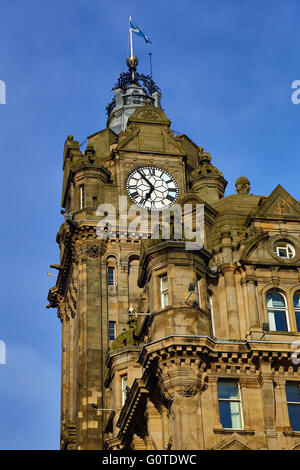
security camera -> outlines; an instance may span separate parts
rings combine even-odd
[[[134,308],[130,307],[128,310],[129,315],[130,314],[133,314],[134,312]]]

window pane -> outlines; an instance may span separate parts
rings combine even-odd
[[[122,377],[122,389],[123,391],[126,390],[127,382],[127,377],[128,379],[127,375],[123,376]]]
[[[115,322],[113,321],[109,321],[109,340],[112,341],[115,339]]]
[[[127,394],[127,388],[126,390],[127,384],[127,375],[123,376],[122,375],[121,381],[122,397],[122,406],[124,405],[126,400]]]
[[[273,311],[269,311],[268,313],[269,321],[269,330],[272,331],[276,331],[276,325],[275,320],[274,313]]]
[[[300,295],[299,293],[295,293],[293,298],[294,306],[295,308],[299,308],[300,310]]]
[[[200,308],[201,306],[201,299],[200,284],[200,280],[197,280],[197,286],[198,300],[198,304]]]
[[[287,248],[282,248],[278,247],[277,250],[278,256],[281,257],[285,258],[289,257],[287,255]]]
[[[285,311],[274,311],[275,322],[276,326],[276,331],[288,331],[286,316],[286,315]]]
[[[294,404],[288,404],[288,408],[289,414],[290,424],[292,428],[292,430],[296,431],[300,431],[300,405]]]
[[[273,292],[272,293],[268,293],[266,297],[267,299],[267,307],[285,307],[285,300],[283,296],[279,293]]]
[[[108,267],[108,285],[114,285],[114,268],[112,267]]]
[[[223,381],[218,381],[218,394],[219,398],[228,399],[237,399],[239,398],[239,394],[238,385],[236,381],[229,381],[221,380]]]
[[[240,403],[238,402],[223,401],[219,401],[220,421],[223,428],[228,428],[241,429],[242,427],[241,415],[240,410]]]
[[[290,402],[299,402],[300,404],[300,395],[299,384],[297,383],[287,383],[286,385],[286,389],[287,401]]]
[[[240,408],[240,403],[238,402],[230,402],[231,417],[232,423],[232,427],[236,429],[241,429],[242,427],[241,417]]]
[[[230,401],[219,401],[220,421],[223,428],[232,428],[231,412],[230,405],[231,404]]]
[[[168,287],[167,280],[167,276],[165,276],[161,278],[161,291],[166,290]]]
[[[297,327],[297,331],[300,332],[300,312],[295,312],[296,318]]]
[[[295,255],[294,254],[291,246],[289,245],[287,245],[288,257],[291,258]]]
[[[168,293],[167,291],[162,294],[163,296],[162,303],[164,304],[161,306],[166,307],[168,306]]]

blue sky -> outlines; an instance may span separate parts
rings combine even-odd
[[[149,73],[148,51],[153,53],[153,76],[163,93],[163,106],[174,130],[184,133],[212,154],[214,164],[222,171],[229,182],[226,195],[234,193],[234,182],[241,174],[249,177],[253,194],[269,195],[278,182],[300,201],[299,169],[300,125],[300,107],[291,103],[291,83],[300,77],[300,7],[299,0],[225,0],[134,0],[108,2],[101,0],[2,0],[0,22],[0,79],[7,83],[7,104],[0,106],[0,141],[2,209],[1,256],[1,288],[0,339],[7,343],[7,365],[0,365],[0,449],[54,449],[59,447],[60,359],[61,337],[59,321],[54,310],[45,310],[47,293],[54,280],[46,275],[50,263],[58,263],[58,249],[54,238],[61,222],[60,203],[62,179],[62,154],[65,137],[70,133],[81,142],[89,135],[105,127],[106,123],[105,107],[112,97],[111,89],[125,65],[128,47],[128,18],[129,14],[152,40],[152,46],[147,46],[141,38],[135,37],[135,52],[140,59],[139,71]]]

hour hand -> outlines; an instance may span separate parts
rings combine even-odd
[[[153,184],[150,190],[147,194],[146,196],[146,200],[148,200],[149,199],[151,195],[154,190],[154,187]]]

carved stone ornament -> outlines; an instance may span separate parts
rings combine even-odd
[[[183,396],[186,397],[190,397],[195,395],[196,393],[196,392],[193,386],[191,385],[187,385],[184,387]]]
[[[92,258],[96,258],[100,257],[101,252],[100,247],[96,245],[91,245],[87,250],[87,255]]]
[[[155,111],[151,109],[147,109],[138,114],[138,119],[144,119],[148,121],[155,121],[160,119],[160,116]]]

